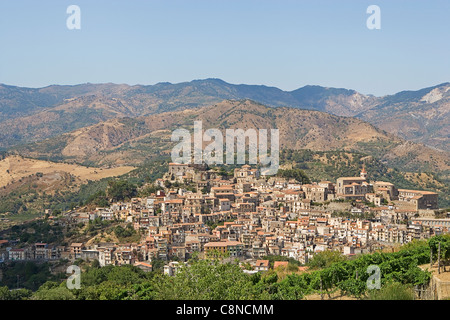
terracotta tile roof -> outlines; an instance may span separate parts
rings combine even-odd
[[[269,260],[257,260],[255,266],[262,267],[260,266],[268,267],[269,265]]]
[[[217,242],[209,242],[204,245],[204,247],[208,247],[225,246],[231,246],[242,245],[242,243],[238,241],[221,241]]]
[[[278,267],[287,267],[288,263],[288,261],[275,261],[274,264],[274,269],[276,269]]]
[[[147,267],[152,268],[152,265],[144,262],[137,262],[133,265],[137,266],[141,265]]]

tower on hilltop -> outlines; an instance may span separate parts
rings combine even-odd
[[[360,173],[360,177],[366,180],[367,178],[367,171],[365,169],[364,163],[362,169]]]

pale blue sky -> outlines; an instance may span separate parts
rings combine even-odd
[[[417,1],[311,0],[306,1],[270,0],[127,0],[38,0],[0,0],[0,83],[23,86],[40,87],[52,84],[68,84],[108,82],[134,84],[153,84],[166,81],[174,83],[206,78],[219,78],[231,83],[261,84],[292,90],[308,84],[349,88],[368,94],[383,95],[405,90],[413,90],[450,81],[450,0]],[[71,3],[81,7],[81,30],[68,30],[66,26],[66,9]],[[366,28],[367,8],[371,3],[381,7],[381,30],[370,30]]]

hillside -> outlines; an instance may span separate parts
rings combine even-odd
[[[93,181],[101,181],[110,177],[121,176],[135,169],[134,167],[128,166],[124,166],[113,168],[95,168],[82,166],[74,164],[52,162],[25,158],[18,156],[8,156],[0,161],[0,213],[10,212],[15,214],[19,213],[28,217],[32,217],[36,214],[42,214],[44,210],[55,204],[65,205],[69,206],[69,200],[74,199],[79,195],[80,189],[87,190],[82,193],[92,194],[91,185]],[[13,219],[21,218],[18,216]]]
[[[58,106],[66,100],[87,95],[110,94],[113,92],[120,92],[122,85],[108,84],[83,84],[71,86],[66,86],[54,85],[42,88],[29,88],[5,85],[0,83],[0,121],[6,120],[29,115],[39,112],[46,108]]]
[[[15,152],[24,156],[43,159],[68,161],[99,166],[132,164],[136,165],[154,156],[168,154],[174,144],[169,140],[172,130],[183,127],[192,129],[194,120],[203,120],[203,129],[212,128],[226,129],[241,128],[245,130],[249,128],[278,128],[280,132],[280,148],[297,149],[308,149],[319,151],[341,150],[369,154],[389,165],[407,170],[439,172],[449,170],[448,153],[431,149],[424,146],[408,142],[380,130],[370,124],[354,118],[341,117],[317,111],[281,107],[271,108],[249,100],[242,101],[226,101],[204,108],[162,113],[144,117],[115,119],[104,122],[36,143],[14,148]]]
[[[219,79],[207,79],[175,84],[161,83],[150,85],[86,84],[71,86],[53,86],[37,89],[0,85],[0,149],[57,136],[78,129],[112,119],[126,117],[139,117],[166,112],[200,108],[216,104],[224,100],[237,100],[248,99],[273,107],[289,107],[321,111],[340,116],[354,116],[371,123],[384,130],[407,140],[418,142],[447,151],[449,150],[449,93],[450,83],[415,91],[407,91],[384,97],[364,95],[352,90],[308,85],[293,91],[284,91],[277,88],[260,85],[230,84]]]
[[[72,164],[51,162],[25,158],[17,156],[10,156],[0,161],[0,188],[33,175],[41,176],[49,174],[54,174],[58,172],[70,173],[74,177],[74,181],[78,181],[80,183],[84,183],[90,180],[99,180],[103,178],[122,175],[135,169],[134,167],[126,166],[111,168],[90,168]]]
[[[450,87],[450,83],[446,83],[438,86],[424,89],[417,91],[407,91],[399,93],[395,95],[380,98],[376,105],[370,109],[355,115],[359,118],[369,122],[382,129],[410,141],[422,143],[447,151],[450,150]]]
[[[359,93],[354,90],[331,88],[326,88],[319,86],[309,86],[309,85],[290,92],[295,99],[298,106],[309,109],[326,112],[340,116],[346,116],[350,117],[369,109],[377,103],[377,97],[365,95]]]
[[[138,85],[134,86],[109,84],[86,84],[74,86],[52,86],[40,89],[22,88],[4,85],[0,85],[0,147],[7,148],[14,145],[37,141],[91,125],[114,118],[143,116],[163,112],[208,106],[226,99],[235,99],[250,98],[270,105],[279,106],[287,104],[295,106],[295,100],[289,97],[289,94],[277,88],[262,86],[232,85],[217,79],[208,79],[177,84],[161,83],[151,86]]]
[[[295,168],[300,169],[313,181],[330,181],[335,182],[338,177],[359,176],[363,163],[370,181],[384,181],[393,183],[398,188],[427,190],[439,193],[439,207],[446,208],[450,206],[450,184],[445,182],[440,175],[432,172],[409,172],[400,167],[400,169],[389,167],[374,157],[359,153],[355,153],[340,151],[323,151],[301,150],[295,150],[283,149],[280,156],[281,169],[291,169]]]

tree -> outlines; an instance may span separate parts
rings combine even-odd
[[[91,266],[93,268],[100,268],[100,265],[99,260],[96,259],[92,261]]]
[[[157,258],[152,258],[151,265],[152,263],[152,269],[154,272],[161,273],[163,272],[165,261],[163,259]]]
[[[95,291],[96,299],[101,300],[121,300],[125,299],[128,295],[129,289],[128,291],[127,286],[126,286],[122,284],[118,284],[112,281],[108,281],[101,283],[97,288],[96,286]]]
[[[182,266],[175,276],[157,275],[154,282],[156,299],[171,300],[227,300],[250,299],[260,299],[263,294],[258,294],[253,285],[252,277],[244,273],[241,269],[238,264],[226,263],[221,263],[217,260],[198,260],[187,266]]]
[[[31,298],[33,300],[75,300],[76,298],[74,294],[66,287],[66,283],[64,282],[59,285],[51,282],[47,282],[39,288],[39,290],[35,292]]]
[[[289,262],[287,267],[287,271],[290,272],[297,272],[299,269],[299,267],[295,264]]]
[[[4,286],[5,287],[0,287],[0,300],[23,300],[27,299],[32,295],[32,291],[30,290],[25,289],[9,290],[8,287]]]
[[[112,199],[114,201],[122,201],[136,196],[137,194],[137,189],[135,185],[128,182],[129,181],[123,180],[120,180],[116,181],[109,181],[108,183],[108,187],[107,191],[108,197]]]
[[[222,252],[216,249],[215,249],[205,252],[205,254],[208,259],[215,260],[222,260],[230,257],[230,254],[227,252]]]
[[[332,265],[333,263],[345,261],[346,259],[339,251],[331,250],[325,250],[314,255],[313,258],[308,264],[309,267],[315,269],[326,268]]]
[[[121,226],[120,225],[115,227],[114,232],[118,238],[127,238],[132,236],[136,234],[136,231],[130,223],[128,224],[127,224],[126,228],[124,228]]]
[[[97,206],[102,207],[107,207],[109,204],[106,194],[104,191],[100,190],[92,195],[87,199],[86,203],[91,203]]]
[[[206,194],[209,193],[209,188],[205,186],[205,187],[202,188],[201,191],[202,194]]]
[[[164,189],[159,186],[153,185],[147,185],[149,186],[145,186],[142,190],[140,190],[139,194],[141,197],[145,197],[157,192],[158,190],[162,190]]]
[[[285,169],[287,170],[280,169],[277,174],[278,176],[286,178],[293,178],[298,181],[304,184],[306,184],[311,183],[310,179],[307,176],[302,169]]]
[[[441,244],[441,259],[446,260],[450,259],[450,235],[448,234],[443,234],[445,235],[440,235],[433,237],[428,240],[428,244],[430,248],[431,248],[433,253],[434,259],[436,262],[438,253],[439,243]]]

